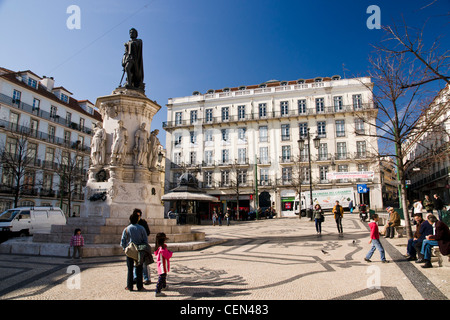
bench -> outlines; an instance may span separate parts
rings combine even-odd
[[[447,267],[447,263],[448,262],[450,262],[450,256],[450,255],[444,256],[441,253],[438,246],[434,246],[431,250],[432,254],[432,257],[431,261],[436,261],[432,258],[437,258],[436,259],[438,263],[439,267],[442,267],[444,263]],[[443,259],[446,258],[448,257],[448,259]],[[448,265],[449,267],[450,265],[450,263]],[[444,260],[448,260],[446,261]]]
[[[402,238],[405,230],[405,227],[403,226],[398,226],[394,228],[396,229],[395,230],[397,233],[398,238]]]

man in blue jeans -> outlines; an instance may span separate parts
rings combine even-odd
[[[439,246],[440,252],[444,255],[448,255],[450,252],[450,233],[449,228],[446,224],[441,221],[438,221],[434,215],[429,215],[427,218],[428,222],[432,225],[433,229],[432,235],[428,235],[422,244],[421,252],[425,258],[420,262],[425,262],[425,265],[421,266],[424,268],[432,268],[431,259],[431,248],[434,246]]]

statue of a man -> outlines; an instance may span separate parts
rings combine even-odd
[[[105,153],[106,133],[104,128],[103,130],[102,123],[100,122],[96,122],[94,130],[94,134],[91,143],[91,157],[92,163],[94,166],[99,165],[103,165],[105,162]]]
[[[144,82],[143,84],[144,77],[143,62],[142,51],[143,45],[141,39],[137,39],[138,33],[136,29],[132,28],[129,32],[130,36],[130,40],[125,45],[125,52],[122,61],[122,65],[127,75],[127,78],[125,86],[126,88],[139,89],[144,89]]]
[[[127,129],[123,126],[123,122],[124,121],[120,120],[118,121],[119,127],[115,129],[113,135],[113,139],[111,159],[111,165],[113,165],[117,164],[121,165],[123,161],[123,156],[126,150],[126,146],[128,141],[128,134]]]
[[[135,143],[134,147],[135,159],[137,165],[144,165],[148,151],[148,143],[147,143],[149,136],[148,132],[145,128],[146,124],[144,123],[143,122],[138,130],[136,130],[135,137]]]
[[[150,137],[148,141],[149,145],[148,161],[148,165],[149,169],[155,168],[157,159],[158,159],[158,151],[160,143],[158,138],[157,137],[159,131],[160,130],[156,129],[155,130],[151,132]]]

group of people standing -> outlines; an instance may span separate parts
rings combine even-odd
[[[151,284],[149,269],[149,265],[154,261],[152,256],[151,247],[148,242],[148,237],[150,234],[150,230],[146,221],[141,218],[143,212],[139,209],[135,209],[129,218],[130,223],[123,231],[121,241],[121,246],[127,255],[127,270],[128,268],[126,290],[133,291],[133,285],[136,284],[138,292],[144,290],[144,285]],[[157,268],[159,276],[155,292],[156,297],[164,296],[163,290],[169,289],[166,282],[167,274],[170,270],[170,259],[173,254],[167,247],[165,243],[168,239],[164,233],[159,233],[156,235],[154,256],[156,257]]]
[[[343,231],[342,222],[344,211],[343,207],[339,204],[339,201],[336,201],[332,211],[336,224],[338,230],[339,236],[343,236]],[[324,222],[325,218],[323,210],[320,205],[321,204],[316,204],[314,207],[313,211],[313,215],[312,217],[314,218],[317,235],[321,235],[322,229],[322,223]]]
[[[422,214],[422,210],[424,209],[427,213],[433,213],[433,210],[436,210],[438,215],[439,220],[442,221],[443,219],[444,203],[440,196],[436,194],[433,195],[433,200],[427,195],[425,195],[425,197],[423,201],[418,200],[414,200],[413,205],[413,215],[419,213],[417,214]]]

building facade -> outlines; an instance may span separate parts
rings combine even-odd
[[[98,112],[94,110],[94,106],[89,100],[77,100],[72,97],[72,93],[61,86],[55,87],[54,78],[41,77],[29,70],[16,72],[0,67],[0,148],[4,158],[0,167],[0,211],[13,207],[16,190],[20,188],[17,206],[42,206],[46,205],[59,206],[69,215],[79,215],[81,205],[84,200],[84,190],[90,158],[90,147],[93,124],[102,120]],[[18,175],[14,167],[23,166],[23,171]],[[71,203],[69,209],[69,192]],[[17,166],[13,161],[18,161]]]
[[[412,203],[413,199],[423,200],[425,195],[429,195],[431,199],[434,194],[438,194],[446,204],[450,204],[450,93],[449,84],[445,86],[437,95],[428,108],[424,111],[419,119],[417,127],[410,135],[402,147],[405,155],[405,162],[409,162],[405,172],[408,183],[408,200]]]
[[[281,81],[273,80],[257,85],[210,90],[203,94],[195,92],[190,96],[169,99],[167,119],[163,126],[166,131],[166,146],[169,162],[166,166],[166,189],[175,186],[178,178],[185,172],[193,173],[200,182],[200,186],[209,194],[219,197],[221,204],[211,204],[222,210],[240,208],[236,214],[242,215],[259,207],[274,207],[279,216],[295,215],[291,199],[301,192],[308,191],[311,184],[312,190],[354,187],[357,202],[370,203],[371,207],[382,207],[377,138],[369,137],[376,129],[369,123],[375,123],[377,110],[372,103],[370,78],[345,79],[335,76],[330,78],[301,79],[293,81]],[[356,189],[358,183],[368,184],[370,193],[358,195]],[[301,151],[298,142],[302,137],[305,147]],[[310,135],[310,158],[308,152],[308,131]],[[315,137],[320,138],[316,147],[312,144]]]

